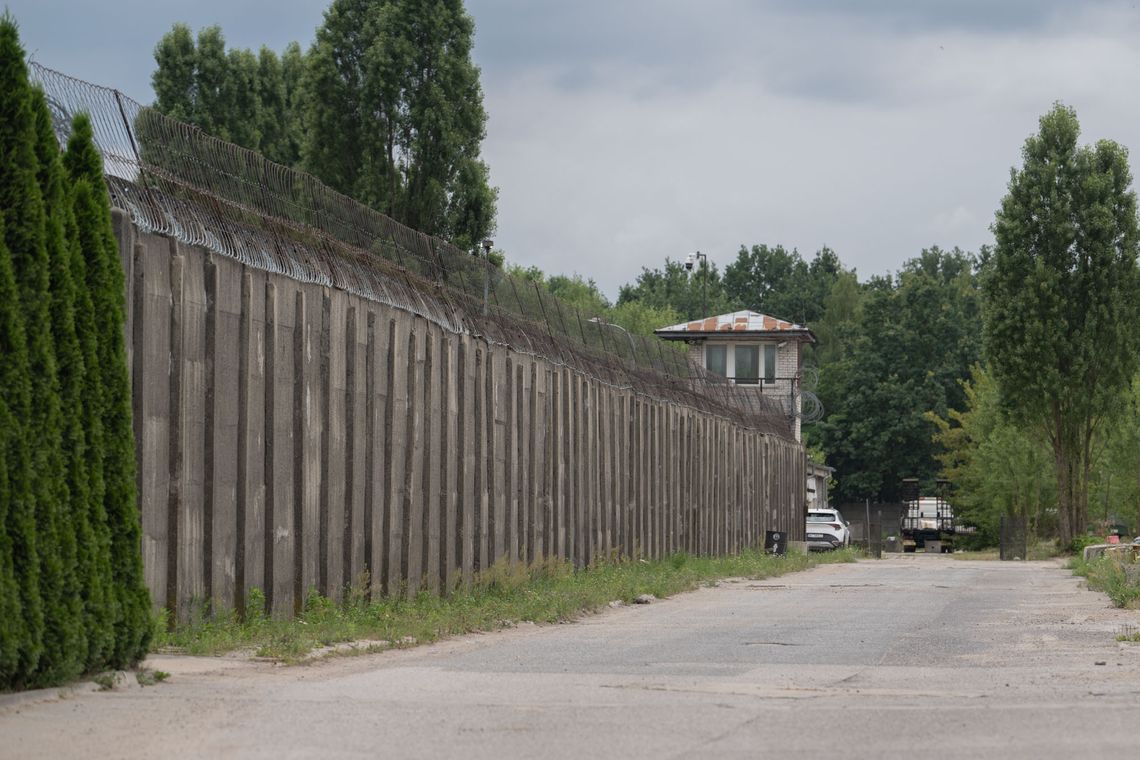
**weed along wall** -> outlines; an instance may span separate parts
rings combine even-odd
[[[804,458],[800,445],[673,402],[650,398],[554,362],[450,331],[410,313],[331,288],[261,271],[166,237],[139,233],[124,214],[116,212],[116,229],[128,282],[128,325],[146,577],[154,602],[183,618],[210,602],[216,609],[243,608],[253,589],[261,589],[273,614],[292,615],[311,588],[338,599],[348,585],[364,585],[372,595],[445,590],[497,562],[528,563],[548,557],[568,558],[579,567],[612,555],[660,557],[673,552],[725,553],[756,545],[771,528],[803,540]]]

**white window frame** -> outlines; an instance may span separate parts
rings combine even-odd
[[[778,366],[779,358],[779,345],[773,341],[741,341],[707,340],[702,347],[702,365],[708,371],[707,352],[708,346],[725,346],[725,364],[726,376],[733,384],[737,384],[735,376],[735,346],[754,346],[758,348],[759,357],[758,361],[759,383],[742,383],[742,385],[772,385],[779,379],[775,371]],[[774,362],[776,366],[772,368],[772,380],[766,380],[766,367],[764,347],[770,345],[774,347]]]

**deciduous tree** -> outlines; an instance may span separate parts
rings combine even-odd
[[[478,70],[471,59],[474,24],[460,0],[333,0],[309,53],[305,79],[305,120],[304,165],[327,184],[416,229],[447,238],[466,250],[493,231],[496,191],[489,185],[487,168],[479,157],[486,121]]]
[[[239,49],[226,50],[222,30],[215,26],[202,29],[195,39],[186,24],[176,24],[155,47],[156,69],[152,78],[158,110],[221,138],[262,153],[272,161],[309,170],[329,186],[413,228],[447,239],[466,251],[494,232],[497,194],[480,153],[486,125],[479,71],[470,58],[475,26],[460,0],[333,0],[307,56],[297,43],[291,43],[280,58],[264,46],[258,54]]]
[[[1136,201],[1126,148],[1106,139],[1091,146],[1078,145],[1079,124],[1074,110],[1059,104],[1040,119],[1040,130],[1023,145],[1023,167],[1012,169],[1008,190],[994,219],[996,245],[984,279],[986,353],[1006,411],[1024,425],[1040,432],[1051,446],[1056,474],[1060,537],[1065,543],[1085,530],[1088,519],[1088,485],[1093,438],[1107,416],[1117,410],[1140,359],[1137,324],[1140,289],[1137,268],[1138,234]]]
[[[973,257],[957,250],[947,252],[935,247],[906,262],[897,277],[872,277],[858,303],[843,306],[858,322],[842,321],[845,349],[821,368],[819,394],[827,414],[819,424],[808,428],[808,439],[823,446],[829,464],[838,468],[838,499],[896,499],[901,477],[917,477],[929,486],[938,472],[940,445],[931,438],[936,430],[928,411],[944,418],[950,409],[965,409],[965,397],[960,381],[968,376],[970,366],[978,360],[980,349],[977,290]]]
[[[1001,518],[1007,515],[1027,518],[1032,535],[1051,534],[1055,527],[1052,517],[1056,495],[1050,451],[1040,439],[1001,414],[999,394],[993,378],[979,365],[974,365],[969,379],[962,382],[967,404],[964,409],[949,409],[945,418],[931,412],[927,415],[937,428],[933,438],[943,451],[937,456],[942,465],[940,474],[951,482],[954,488],[955,517],[961,522],[978,528],[977,540],[984,545],[997,543]]]
[[[170,32],[166,33],[156,46],[154,53],[157,67],[152,76],[152,85],[156,97],[153,107],[179,121],[196,123],[197,50],[192,33],[188,25],[176,22]]]
[[[831,248],[823,247],[810,263],[804,260],[796,250],[789,251],[782,246],[754,245],[750,248],[741,247],[735,261],[724,268],[724,288],[728,299],[741,307],[802,324],[813,325],[823,315],[824,303],[832,285],[843,270],[838,257]]]
[[[688,270],[682,262],[666,258],[663,268],[643,268],[635,283],[622,286],[619,291],[618,306],[633,302],[637,302],[654,309],[670,309],[680,314],[683,320],[702,318],[732,311],[737,307],[727,298],[719,270],[715,262],[706,263],[699,258],[692,270]]]

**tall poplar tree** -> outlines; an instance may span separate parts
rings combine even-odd
[[[231,117],[228,81],[230,77],[229,61],[226,55],[224,37],[220,27],[215,25],[201,29],[198,33],[194,62],[195,68],[192,121],[208,133],[228,141],[232,139],[229,127],[229,121]]]
[[[295,167],[299,163],[301,137],[299,93],[303,57],[298,43],[290,43],[280,59],[272,49],[263,46],[257,55],[248,49],[226,49],[222,30],[216,26],[203,28],[195,38],[187,25],[178,23],[156,44],[154,55],[157,67],[152,76],[156,110],[178,120],[196,125],[212,135],[258,152],[275,162]]]
[[[284,94],[284,107],[280,117],[286,126],[281,147],[276,156],[269,155],[271,159],[283,164],[296,167],[301,166],[302,145],[304,138],[303,118],[304,94],[302,86],[306,63],[306,58],[298,42],[290,42],[280,56],[282,87]]]
[[[157,67],[152,76],[152,85],[156,98],[154,105],[156,109],[176,120],[195,123],[195,104],[197,53],[194,38],[190,29],[186,24],[176,23],[171,30],[163,36],[153,52]]]
[[[415,229],[445,238],[466,250],[490,235],[494,229],[498,191],[490,183],[489,169],[479,155],[487,124],[479,73],[471,58],[475,24],[460,0],[333,0],[306,56],[294,42],[278,57],[271,51],[226,50],[220,27],[204,27],[195,38],[186,24],[177,24],[159,41],[154,53],[157,66],[152,78],[158,111],[198,126],[210,134],[260,152],[273,161],[307,170],[335,189]]]
[[[1088,486],[1094,436],[1108,415],[1117,409],[1140,361],[1137,320],[1140,315],[1140,276],[1137,269],[1138,240],[1137,205],[1126,148],[1104,139],[1091,146],[1078,146],[1079,124],[1074,110],[1059,104],[1041,118],[1039,132],[1028,139],[1022,149],[1023,167],[1012,169],[1008,193],[1003,199],[994,223],[996,246],[982,283],[985,297],[985,351],[1006,412],[1047,439],[1052,451],[1058,491],[1059,538],[1066,543],[1087,528]]]
[[[281,59],[274,51],[263,45],[257,59],[256,88],[259,150],[269,160],[288,166],[294,166],[299,162],[300,150],[300,128],[297,116],[293,115],[293,105],[299,83],[301,56],[299,45],[292,42]]]
[[[264,120],[261,115],[262,103],[259,82],[259,58],[248,49],[231,49],[226,56],[226,69],[221,89],[222,107],[226,117],[221,120],[221,137],[236,144],[263,151],[263,132]]]
[[[478,69],[470,59],[475,25],[459,0],[333,0],[309,54],[305,85],[306,92],[304,166],[327,184],[416,229],[447,238],[466,249],[493,231],[496,195],[479,152],[487,124]]]

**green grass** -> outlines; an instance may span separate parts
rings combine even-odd
[[[1069,560],[1068,566],[1075,574],[1086,578],[1090,589],[1104,592],[1115,606],[1121,608],[1134,607],[1140,599],[1140,576],[1134,573],[1130,579],[1127,567],[1130,563],[1128,558],[1117,555],[1102,556],[1091,561],[1085,561],[1082,555],[1078,555]]]
[[[959,551],[954,552],[951,557],[956,560],[999,560],[999,550],[995,547],[988,548]]]
[[[140,668],[135,673],[136,680],[139,685],[143,687],[153,686],[166,680],[170,677],[170,673],[160,670],[152,670],[148,668]]]
[[[107,671],[95,675],[92,679],[99,687],[99,691],[111,691],[117,686],[121,679],[120,673],[116,671]]]
[[[470,590],[459,590],[445,597],[422,593],[410,600],[394,599],[366,602],[362,590],[366,582],[348,590],[346,602],[338,604],[313,592],[309,596],[299,617],[288,621],[270,619],[263,612],[264,596],[252,592],[244,615],[224,614],[170,627],[163,616],[157,622],[152,648],[157,651],[180,651],[197,655],[214,655],[241,649],[253,650],[257,655],[294,662],[319,647],[352,641],[384,641],[389,648],[431,642],[449,636],[508,627],[524,620],[541,624],[568,621],[596,611],[617,599],[628,604],[643,593],[663,598],[729,577],[760,579],[802,570],[824,563],[853,562],[858,555],[854,549],[821,554],[774,556],[751,550],[736,556],[709,558],[678,554],[661,561],[609,561],[575,573],[568,564],[552,562],[529,568],[510,568],[503,562],[481,574]]]
[[[1118,642],[1125,642],[1140,643],[1140,628],[1129,624],[1121,626],[1121,627],[1115,638]]]
[[[1047,540],[1037,542],[1028,546],[1028,555],[1025,559],[1032,561],[1042,561],[1065,555],[1057,546],[1055,541]],[[989,547],[980,549],[955,552],[952,557],[959,560],[1000,560],[998,547]]]

